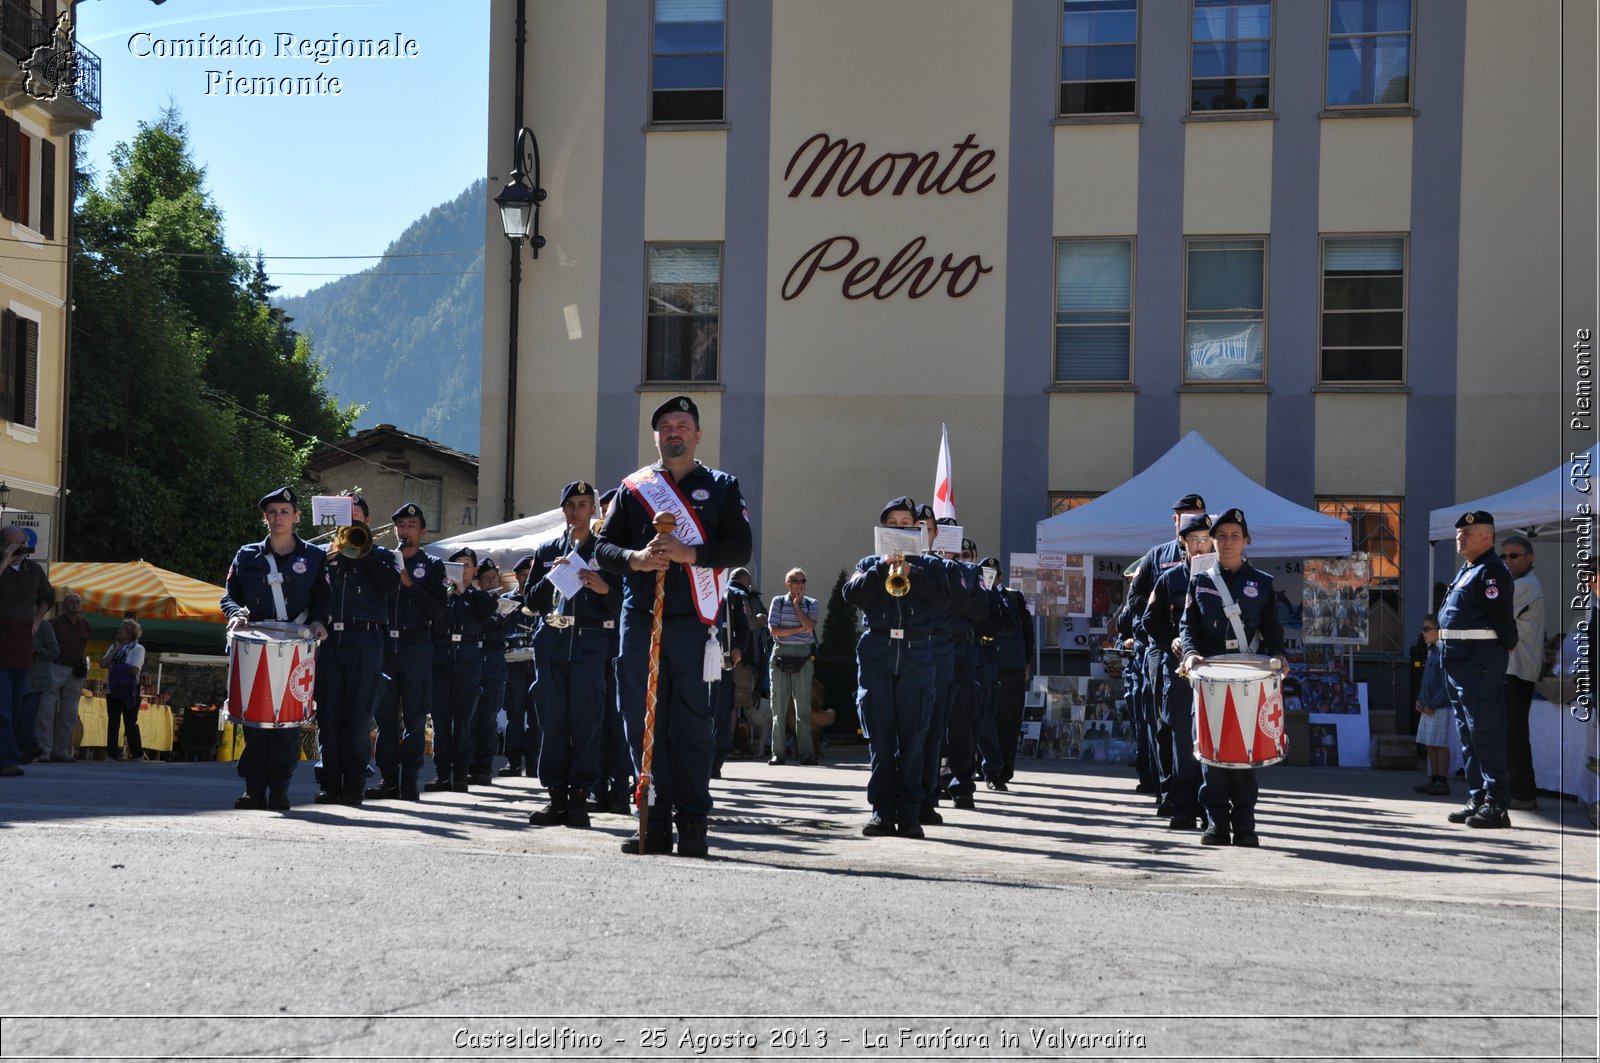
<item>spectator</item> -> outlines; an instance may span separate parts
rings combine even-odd
[[[0,777],[22,776],[21,754],[16,744],[15,722],[23,702],[33,661],[34,634],[53,604],[54,594],[42,567],[29,559],[28,532],[13,524],[0,531]]]
[[[58,653],[51,667],[51,682],[41,698],[36,726],[40,751],[39,760],[63,763],[75,761],[70,744],[78,722],[79,702],[88,667],[86,648],[90,633],[88,622],[83,615],[81,596],[69,592],[62,601],[60,613],[48,623],[53,628],[58,644]]]
[[[769,764],[784,764],[786,719],[791,697],[795,706],[795,734],[796,752],[805,766],[818,763],[812,744],[811,721],[812,685],[820,606],[816,599],[805,595],[807,575],[798,567],[786,573],[787,594],[773,597],[768,613],[768,628],[774,640],[770,669],[772,696],[772,753]]]
[[[138,622],[130,618],[122,621],[115,640],[102,657],[101,664],[108,669],[107,692],[107,726],[106,759],[140,761],[144,759],[138,722],[140,699],[140,676],[145,657],[145,648],[138,642],[143,630]],[[125,723],[128,746],[128,758],[122,756],[119,729]]]
[[[1419,793],[1437,796],[1449,796],[1450,746],[1454,738],[1456,729],[1444,673],[1443,648],[1439,641],[1439,630],[1436,615],[1430,613],[1424,617],[1423,636],[1427,646],[1426,662],[1416,706],[1420,716],[1416,741],[1426,748],[1430,780],[1413,788]]]
[[[1513,612],[1517,629],[1517,645],[1510,655],[1505,684],[1506,736],[1508,808],[1515,810],[1537,809],[1536,786],[1529,733],[1529,717],[1535,686],[1543,667],[1545,619],[1541,585],[1533,571],[1534,554],[1531,542],[1519,534],[1503,539],[1500,555],[1513,578]]]
[[[28,683],[15,724],[16,739],[23,763],[30,763],[40,758],[41,747],[36,724],[41,697],[50,684],[50,672],[52,663],[59,651],[58,641],[50,623],[40,623],[34,633],[33,664],[29,673]]]

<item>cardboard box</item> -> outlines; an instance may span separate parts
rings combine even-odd
[[[1302,711],[1285,711],[1285,736],[1287,744],[1287,755],[1283,763],[1289,766],[1301,767],[1309,766],[1310,743],[1309,738],[1309,713]]]
[[[1392,710],[1373,710],[1368,712],[1369,720],[1369,732],[1374,735],[1391,735],[1395,733],[1396,723],[1396,712]]]

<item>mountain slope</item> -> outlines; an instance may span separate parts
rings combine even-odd
[[[387,423],[473,454],[479,451],[479,412],[482,347],[482,273],[486,182],[481,180],[411,224],[386,250],[387,258],[371,269],[328,283],[301,296],[277,301],[293,320],[292,327],[310,336],[314,351],[328,371],[327,386],[341,403],[359,402],[368,406],[357,427]],[[470,250],[471,254],[438,254]]]

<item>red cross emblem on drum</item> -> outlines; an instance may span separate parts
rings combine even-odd
[[[315,670],[313,658],[307,657],[299,662],[291,674],[288,683],[288,692],[291,698],[303,705],[310,704],[313,695]]]

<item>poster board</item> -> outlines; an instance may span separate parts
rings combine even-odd
[[[1052,553],[1015,553],[1010,556],[1009,585],[1023,594],[1033,615],[1041,617],[1089,617],[1091,606],[1091,559],[1088,555]]]
[[[1303,628],[1302,639],[1307,644],[1365,646],[1369,638],[1369,607],[1370,563],[1367,555],[1358,553],[1348,558],[1311,559],[1304,562],[1301,610]]]

